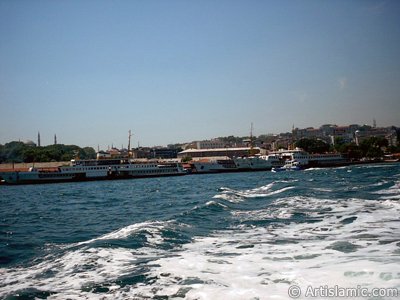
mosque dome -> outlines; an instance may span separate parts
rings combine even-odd
[[[33,146],[34,147],[37,145],[31,140],[27,140],[23,143],[28,146]]]

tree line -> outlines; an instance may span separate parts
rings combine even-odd
[[[80,148],[79,146],[73,145],[56,144],[47,146],[39,147],[27,144],[21,142],[13,141],[0,146],[0,163],[14,162],[18,163],[23,162],[27,163],[36,162],[68,161],[79,156],[80,159],[92,159],[96,158],[96,151],[91,147]]]
[[[364,140],[359,143],[359,145],[353,142],[349,143],[345,142],[341,137],[336,137],[334,145],[328,145],[325,141],[318,139],[312,139],[304,138],[296,142],[294,146],[301,148],[310,153],[322,153],[334,151],[339,152],[351,159],[371,158],[370,159],[382,157],[385,153],[396,153],[400,152],[400,145],[396,146],[389,146],[388,140],[382,137],[371,137]]]

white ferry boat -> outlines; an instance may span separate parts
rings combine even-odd
[[[311,154],[299,148],[292,150],[281,150],[276,152],[270,153],[280,157],[284,161],[289,160],[293,161],[297,161],[301,167],[323,167],[343,165],[347,164],[348,162],[341,153],[336,153]]]
[[[280,167],[284,165],[285,163],[285,161],[279,156],[275,154],[267,154],[269,155],[259,156],[268,162],[271,166],[271,168],[278,167]]]
[[[194,173],[210,173],[227,172],[238,171],[238,170],[233,160],[229,159],[211,159],[209,160],[204,160],[194,161],[190,163],[191,167],[191,172]]]
[[[167,176],[185,175],[186,173],[181,164],[176,162],[164,162],[154,161],[140,162],[129,159],[120,159],[72,160],[70,166],[61,166],[57,168],[49,169],[41,169],[32,167],[27,171],[0,172],[0,177],[6,184],[20,184],[41,183],[96,180],[120,179]]]
[[[277,157],[273,156],[269,157],[270,156],[262,156],[255,154],[255,149],[253,143],[253,123],[251,123],[250,140],[248,140],[250,147],[248,155],[240,157],[234,157],[233,160],[236,166],[239,171],[244,171],[271,170],[273,166],[272,160],[276,164],[275,158]]]
[[[271,169],[271,164],[267,162],[268,161],[264,159],[259,156],[251,156],[247,157],[237,157],[233,158],[233,160],[236,166],[240,171],[251,170],[264,170]]]
[[[233,160],[238,169],[242,171],[246,170],[250,171],[261,170],[270,170],[274,167],[279,167],[283,166],[284,162],[278,155],[272,155],[255,156],[243,157],[239,157],[233,158]]]

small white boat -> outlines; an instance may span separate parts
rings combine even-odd
[[[284,165],[284,166],[277,168],[272,168],[271,172],[289,171],[297,171],[302,170],[301,164],[298,161],[294,160],[288,160]]]

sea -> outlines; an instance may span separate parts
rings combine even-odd
[[[236,173],[193,175],[174,177],[88,182],[11,186],[0,186],[0,299],[291,299],[349,299],[350,290],[354,299],[400,299],[400,163],[388,164],[375,164],[274,173],[269,171]]]

